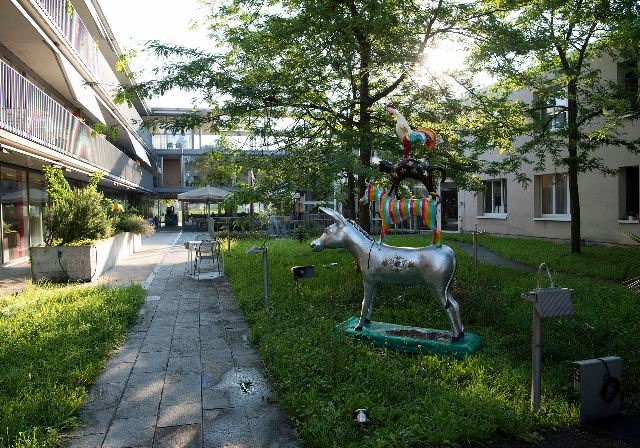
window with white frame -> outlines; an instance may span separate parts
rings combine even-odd
[[[620,203],[621,209],[619,212],[619,219],[637,221],[640,214],[640,168],[637,166],[630,166],[620,168]]]
[[[483,181],[484,190],[481,196],[481,207],[482,215],[507,214],[507,192],[506,179],[494,179]]]
[[[556,130],[563,129],[567,124],[568,113],[567,109],[568,105],[568,102],[566,98],[557,98],[552,100],[552,104],[548,107],[542,111],[543,119],[549,120],[548,125],[549,130]]]
[[[565,216],[569,216],[569,196],[568,173],[557,173],[552,174],[536,176],[536,193],[538,196],[539,216],[544,217]]]

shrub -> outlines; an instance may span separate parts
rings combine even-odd
[[[116,218],[115,225],[115,229],[116,233],[130,232],[142,235],[143,237],[147,237],[154,233],[154,228],[145,220],[141,216],[137,215],[122,215],[118,218]]]
[[[325,227],[322,226],[316,223],[309,223],[311,224],[301,226],[297,226],[294,231],[294,237],[302,242],[310,238],[314,238],[320,236],[323,232]]]
[[[60,167],[50,166],[43,169],[47,183],[47,192],[52,202],[45,215],[44,219],[47,232],[45,239],[46,244],[50,246],[63,245],[73,245],[79,242],[93,241],[109,237],[113,234],[112,222],[103,206],[104,200],[103,194],[97,191],[97,185],[102,175],[93,175],[88,185],[83,188],[71,188],[63,175]]]
[[[294,235],[297,240],[301,242],[304,242],[308,237],[308,230],[306,226],[297,226],[294,231]]]

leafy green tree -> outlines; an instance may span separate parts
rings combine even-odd
[[[168,63],[157,69],[157,78],[120,91],[116,100],[130,100],[135,93],[148,97],[161,94],[173,88],[198,92],[212,107],[211,113],[182,116],[170,124],[175,129],[185,129],[205,123],[213,129],[248,128],[280,156],[271,159],[254,189],[283,197],[298,189],[334,190],[337,182],[346,177],[348,205],[351,212],[355,209],[354,193],[363,194],[365,179],[377,174],[371,167],[372,151],[401,154],[401,147],[392,132],[394,124],[385,111],[386,102],[411,105],[418,93],[432,96],[419,98],[422,103],[437,102],[441,94],[438,89],[420,90],[416,72],[428,46],[437,37],[452,31],[463,19],[469,6],[456,0],[438,0],[398,2],[391,0],[297,0],[285,2],[256,2],[251,0],[206,1],[209,12],[205,21],[218,50],[209,52],[151,42],[150,48]],[[369,228],[367,209],[361,208],[360,224]]]
[[[44,217],[44,221],[46,230],[45,241],[48,246],[87,244],[96,240],[110,237],[113,233],[112,219],[107,215],[104,196],[97,189],[98,183],[102,176],[101,172],[92,175],[87,186],[83,188],[71,188],[64,177],[61,168],[54,166],[44,166],[43,170],[47,185],[47,193],[51,204]]]
[[[473,62],[476,69],[489,71],[498,81],[489,91],[481,92],[466,83],[473,110],[462,119],[461,126],[471,131],[476,152],[497,149],[506,156],[491,168],[519,173],[519,179],[527,182],[521,171],[524,164],[533,164],[538,171],[549,160],[568,174],[571,222],[571,253],[580,253],[580,199],[578,185],[578,174],[595,170],[608,174],[616,173],[604,163],[597,151],[605,146],[625,148],[635,153],[640,153],[640,141],[625,139],[624,129],[639,117],[638,98],[638,68],[640,41],[640,6],[635,0],[482,0],[477,7],[488,14],[477,14],[478,19],[471,22],[467,31],[472,37],[474,45]],[[629,78],[636,83],[625,86],[604,77],[595,64],[601,57],[627,64]],[[526,90],[534,94],[532,102],[513,101],[511,95],[517,90]],[[514,140],[526,136],[526,142],[514,145]]]

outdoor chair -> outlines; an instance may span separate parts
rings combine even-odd
[[[211,239],[216,240],[215,224],[215,220],[210,216],[208,216],[207,219],[207,224],[208,234],[210,235]]]
[[[214,262],[217,266],[218,273],[220,270],[219,257],[220,247],[220,243],[217,241],[205,240],[200,243],[196,249],[195,256],[195,271],[197,276],[199,277],[201,271],[202,265],[205,260],[211,260],[212,269],[214,266]]]

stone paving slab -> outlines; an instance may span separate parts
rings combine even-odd
[[[300,443],[297,436],[288,424],[286,416],[271,399],[272,392],[262,368],[262,364],[249,339],[250,329],[240,311],[226,278],[195,280],[186,273],[187,252],[181,244],[192,236],[163,233],[153,243],[147,257],[137,257],[138,262],[148,278],[139,273],[126,273],[136,269],[136,258],[118,272],[109,272],[109,277],[116,283],[139,281],[147,286],[147,298],[126,341],[120,349],[113,352],[107,362],[107,366],[91,389],[81,413],[82,426],[69,435],[67,446],[71,448],[90,447],[114,448],[135,447],[207,448],[222,447],[297,447]]]

